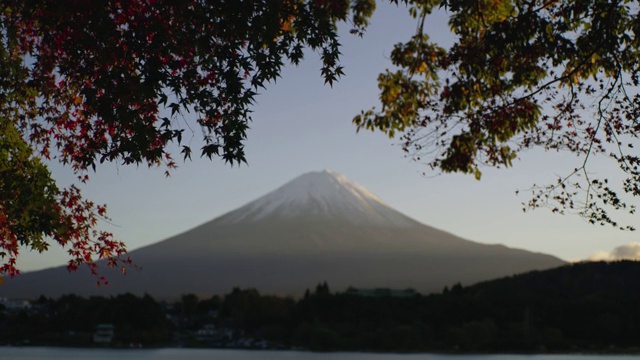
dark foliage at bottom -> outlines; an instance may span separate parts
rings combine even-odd
[[[332,293],[325,282],[298,300],[270,295],[262,295],[254,289],[235,289],[226,296],[200,300],[194,295],[185,295],[175,303],[158,303],[148,295],[141,298],[128,294],[109,298],[95,297],[84,299],[71,295],[55,300],[42,297],[31,304],[30,308],[18,311],[6,309],[0,314],[0,338],[6,343],[23,343],[27,340],[35,344],[88,346],[92,344],[92,335],[99,324],[113,324],[116,330],[114,341],[108,346],[126,346],[139,343],[148,346],[174,345],[216,347],[301,348],[322,351],[342,350],[412,352],[424,351],[459,352],[559,352],[585,351],[606,352],[639,352],[640,346],[640,263],[624,261],[612,263],[581,263],[550,270],[519,275],[466,287],[455,285],[439,294],[425,295],[386,291]]]

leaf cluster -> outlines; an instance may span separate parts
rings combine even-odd
[[[406,153],[437,171],[471,173],[480,179],[482,166],[510,167],[521,151],[535,147],[556,151],[569,151],[584,160],[575,172],[560,177],[560,183],[573,188],[566,193],[556,184],[533,188],[532,201],[525,205],[527,209],[548,206],[557,211],[574,209],[591,222],[621,226],[607,214],[609,210],[635,211],[627,198],[638,195],[637,157],[631,152],[638,137],[638,65],[640,58],[640,7],[637,1],[580,0],[572,2],[503,0],[494,1],[408,0],[410,11],[419,21],[418,31],[409,41],[395,45],[391,58],[396,68],[381,74],[378,80],[381,108],[364,111],[352,120],[359,129],[379,130],[394,138],[400,132]],[[618,187],[600,186],[605,178],[593,179],[588,170],[588,160],[595,155],[610,156],[626,178]],[[446,49],[428,38],[429,14],[449,15],[449,26],[455,41]]]
[[[336,25],[352,14],[354,29],[363,30],[375,4],[371,1],[318,1],[274,0],[227,2],[192,1],[109,1],[93,4],[74,1],[43,1],[5,3],[1,26],[4,33],[3,51],[30,59],[14,65],[14,72],[19,73],[19,81],[7,86],[22,85],[24,92],[5,107],[25,109],[11,119],[27,139],[41,147],[42,155],[49,156],[49,146],[54,145],[62,161],[81,171],[104,161],[121,161],[125,164],[175,165],[167,148],[170,143],[182,144],[184,131],[192,127],[180,119],[181,114],[193,111],[202,134],[201,156],[220,157],[231,164],[246,161],[243,146],[257,90],[276,80],[286,60],[296,64],[303,59],[303,49],[307,46],[321,55],[323,80],[332,85],[343,73],[338,61],[340,53]],[[184,145],[183,155],[190,158],[190,145]]]
[[[18,242],[43,252],[47,247],[46,235],[70,249],[70,270],[85,262],[95,267],[94,258],[108,258],[113,266],[117,261],[113,258],[124,254],[124,247],[107,233],[95,230],[96,220],[104,217],[104,208],[82,199],[76,186],[59,191],[41,159],[52,159],[71,166],[81,182],[88,181],[87,171],[104,162],[167,167],[166,174],[176,166],[172,152],[177,147],[185,160],[192,157],[192,144],[198,130],[200,156],[220,159],[232,165],[245,162],[244,143],[251,118],[251,109],[259,90],[277,79],[286,61],[297,65],[303,58],[305,47],[318,53],[322,62],[321,74],[329,86],[343,74],[336,24],[350,22],[354,33],[362,34],[375,7],[374,0],[327,0],[189,1],[151,0],[87,2],[72,0],[8,0],[0,3],[0,143],[1,194],[0,201],[0,241],[9,257],[7,270],[13,275]],[[195,122],[186,121],[185,113],[192,113]]]

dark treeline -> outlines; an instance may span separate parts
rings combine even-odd
[[[505,352],[588,351],[612,352],[639,351],[640,345],[640,263],[626,261],[611,263],[581,263],[550,270],[525,274],[465,287],[458,285],[444,289],[442,294],[402,296],[390,296],[394,293],[348,291],[334,294],[326,283],[321,284],[300,299],[263,295],[253,289],[246,290],[236,289],[225,296],[200,299],[193,295],[185,295],[176,303],[160,303],[148,296],[121,295],[109,298],[95,297],[85,299],[74,296],[67,296],[54,300],[42,297],[34,303],[29,311],[3,311],[0,317],[0,337],[4,342],[19,343],[28,338],[32,343],[55,345],[87,345],[96,326],[102,323],[112,323],[116,330],[115,347],[137,342],[149,346],[183,345],[188,346],[300,348],[315,350]]]
[[[41,297],[27,308],[17,309],[5,309],[0,315],[0,341],[4,343],[71,346],[90,345],[97,325],[106,323],[113,324],[118,331],[118,346],[133,343],[143,343],[151,345],[165,344],[171,341],[174,328],[173,324],[168,320],[161,305],[148,295],[141,297],[125,294],[108,298],[100,297],[83,298],[75,295],[66,295],[56,300]]]

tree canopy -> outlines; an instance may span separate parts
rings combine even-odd
[[[69,248],[71,270],[86,262],[95,272],[95,260],[106,258],[114,267],[126,252],[124,245],[95,227],[99,219],[107,215],[105,207],[83,199],[77,186],[59,189],[45,164],[56,160],[73,168],[80,182],[88,182],[88,172],[104,161],[175,168],[175,155],[190,159],[193,149],[182,141],[184,129],[200,128],[202,135],[199,156],[218,157],[232,164],[246,161],[243,148],[256,91],[277,78],[286,63],[299,64],[307,47],[321,56],[323,80],[330,85],[342,75],[338,26],[348,26],[354,34],[363,36],[375,6],[375,0],[272,0],[232,1],[110,0],[94,3],[75,0],[4,0],[0,8],[0,255],[5,259],[0,270],[13,276],[20,244],[43,252],[51,239]],[[640,98],[637,93],[640,20],[637,1],[407,0],[390,2],[406,6],[419,25],[415,35],[391,51],[394,68],[379,75],[381,108],[364,111],[353,119],[358,129],[376,130],[402,139],[406,152],[436,171],[472,173],[480,179],[482,166],[509,167],[522,150],[535,147],[572,152],[584,158],[584,164],[549,186],[533,187],[528,209],[548,205],[556,212],[577,211],[593,222],[622,227],[609,214],[608,209],[636,211],[626,196],[640,195],[640,158],[632,152],[637,133]],[[586,163],[596,153],[611,156],[627,179],[617,188],[603,178],[592,178]],[[454,43],[446,48],[431,41],[423,26],[433,11],[447,12]],[[196,124],[189,124],[180,114],[195,113]],[[170,152],[176,145],[180,154]]]
[[[452,46],[444,48],[430,41],[422,26],[410,40],[395,46],[390,58],[397,69],[387,71],[379,76],[381,108],[364,111],[353,119],[358,128],[382,131],[392,137],[401,133],[405,151],[438,171],[469,173],[480,179],[482,166],[509,167],[521,151],[535,147],[573,153],[583,158],[583,163],[547,186],[533,186],[531,200],[525,204],[525,209],[547,206],[556,212],[574,211],[585,217],[592,223],[607,224],[626,229],[634,227],[620,224],[610,215],[611,210],[636,211],[631,198],[640,195],[640,159],[633,149],[639,133],[640,98],[637,89],[639,83],[640,25],[638,1],[602,1],[598,0],[560,1],[469,1],[408,1],[412,14],[423,25],[430,20],[428,15],[438,7],[444,8],[450,16],[449,25],[455,40]],[[611,184],[607,177],[596,178],[589,172],[588,161],[594,155],[607,155],[616,162],[625,179],[619,185]]]
[[[105,208],[82,199],[77,186],[59,190],[42,160],[56,160],[73,168],[81,182],[88,181],[88,170],[105,161],[166,166],[167,171],[176,166],[168,145],[179,145],[184,159],[191,158],[192,148],[181,143],[184,128],[199,127],[202,132],[201,156],[219,157],[232,164],[245,161],[243,144],[256,91],[277,78],[286,60],[296,65],[303,57],[303,50],[308,47],[319,53],[323,65],[320,73],[330,85],[342,74],[336,23],[348,21],[355,32],[362,32],[375,5],[368,1],[225,1],[115,0],[96,3],[74,0],[6,0],[0,6],[0,167],[0,255],[6,260],[0,270],[14,276],[17,272],[15,261],[21,244],[40,251],[46,250],[48,237],[70,249],[70,270],[85,262],[95,271],[95,259],[107,258],[114,266],[125,252],[125,247],[108,233],[94,231],[97,220],[105,215]],[[197,124],[186,124],[179,115],[185,112],[196,113]]]

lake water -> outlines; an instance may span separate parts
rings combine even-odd
[[[622,355],[452,355],[430,354],[390,354],[356,353],[320,353],[289,351],[262,351],[199,349],[142,349],[128,350],[106,349],[51,348],[45,347],[0,347],[0,359],[5,360],[65,359],[82,360],[88,359],[99,360],[115,359],[119,360],[134,359],[144,360],[169,359],[192,360],[329,360],[476,360],[594,360],[623,360],[639,358],[636,354],[628,356]]]

